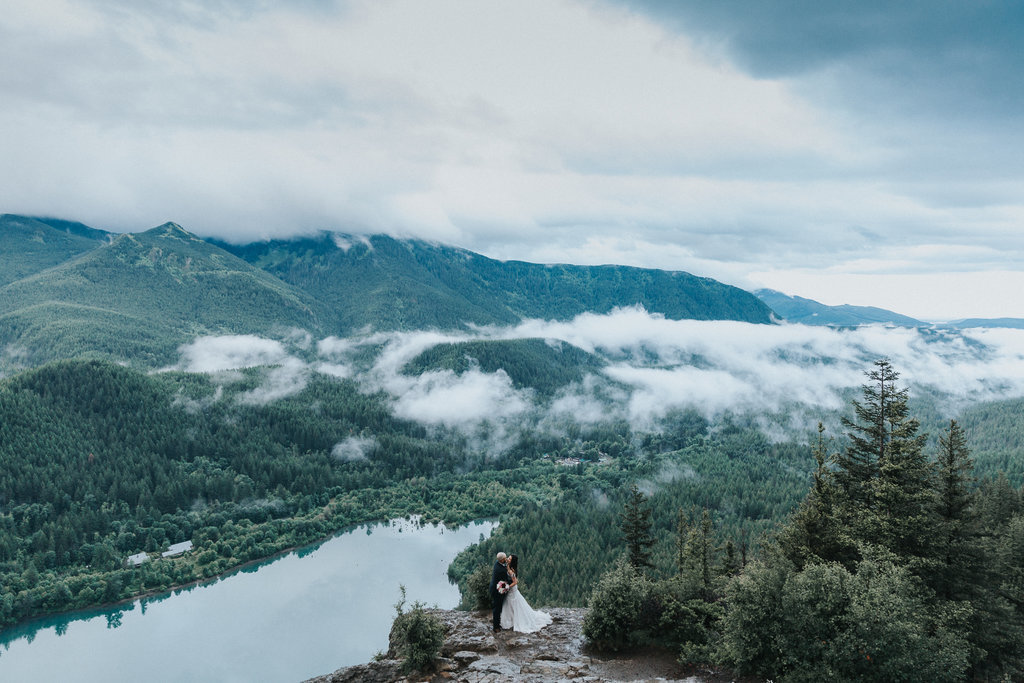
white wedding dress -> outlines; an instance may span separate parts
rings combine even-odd
[[[506,629],[511,629],[517,632],[530,633],[536,632],[552,623],[552,617],[547,613],[532,609],[520,592],[517,586],[513,586],[506,596],[502,609],[501,620],[501,628]]]

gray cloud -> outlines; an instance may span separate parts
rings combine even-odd
[[[1019,79],[1024,59],[1017,46],[1022,10],[1012,3],[806,3],[531,0],[514,4],[439,2],[180,3],[40,0],[6,7],[0,18],[0,156],[0,211],[64,216],[107,228],[138,231],[171,219],[198,233],[243,241],[330,229],[418,236],[448,242],[498,257],[582,263],[615,262],[688,270],[744,286],[783,286],[750,274],[812,268],[822,289],[839,273],[1014,272],[1024,282],[1024,210],[1019,191],[1024,169]],[[894,307],[886,300],[851,302],[863,289],[847,283],[836,293],[848,302]],[[1006,295],[998,300],[1003,315],[1024,315],[1019,298]],[[972,315],[966,300],[948,303],[948,317]],[[958,280],[962,291],[989,292],[969,279]],[[818,299],[814,290],[788,291]]]
[[[798,76],[840,65],[852,64],[878,78],[900,83],[904,92],[944,91],[947,103],[961,108],[973,99],[974,114],[979,106],[1008,111],[1023,93],[1006,91],[1007,77],[1018,74],[1024,63],[1019,47],[1019,30],[1024,21],[1024,8],[1011,0],[981,3],[934,2],[919,0],[897,3],[874,0],[851,3],[812,3],[790,0],[768,4],[750,0],[710,0],[680,3],[669,0],[622,0],[621,4],[644,11],[686,33],[703,35],[705,40],[721,42],[746,70],[763,77]],[[961,89],[961,98],[951,97],[956,89]]]

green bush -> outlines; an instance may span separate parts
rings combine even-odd
[[[639,634],[651,644],[669,648],[681,647],[680,662],[687,665],[707,663],[712,661],[714,647],[718,640],[718,629],[724,612],[722,604],[688,596],[690,592],[680,579],[676,578],[651,583],[651,590],[646,599],[641,614]]]
[[[480,610],[491,609],[490,584],[492,569],[486,565],[481,565],[466,579],[466,591],[464,601],[468,603],[469,609],[476,610]]]
[[[599,650],[617,651],[634,646],[638,643],[638,632],[643,606],[651,591],[650,582],[623,559],[600,579],[590,598],[590,608],[583,622],[583,633],[592,646]]]
[[[416,601],[408,612],[403,612],[406,593],[404,586],[400,586],[401,598],[396,607],[397,615],[391,629],[390,642],[398,657],[403,660],[403,668],[407,674],[414,671],[425,672],[432,670],[444,642],[445,628],[440,619],[424,610],[422,604]]]
[[[883,558],[861,560],[854,573],[835,563],[809,565],[799,572],[779,561],[752,564],[730,588],[729,608],[723,623],[722,658],[743,672],[792,681],[842,680],[887,681],[964,681],[968,664],[969,646],[956,626],[967,615],[935,612],[922,598],[910,573]]]

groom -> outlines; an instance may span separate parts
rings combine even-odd
[[[493,610],[492,614],[493,630],[498,631],[502,630],[500,623],[503,605],[506,595],[499,592],[497,588],[498,583],[502,581],[509,583],[511,579],[507,571],[507,555],[503,552],[499,552],[496,557],[496,561],[492,573],[492,578],[490,584],[490,593]]]

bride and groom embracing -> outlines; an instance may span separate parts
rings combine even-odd
[[[518,589],[518,557],[514,554],[507,556],[505,552],[498,552],[492,574],[490,585],[490,593],[493,610],[493,628],[495,632],[510,629],[518,632],[533,633],[552,623],[552,617],[544,612],[533,610],[522,596]]]

